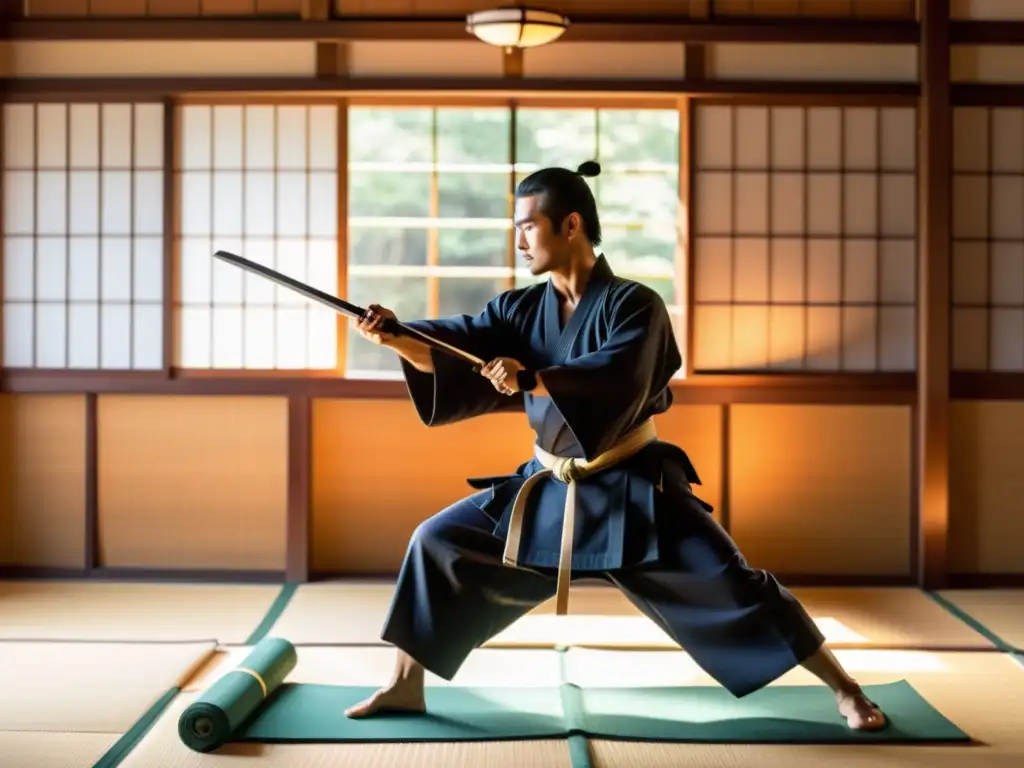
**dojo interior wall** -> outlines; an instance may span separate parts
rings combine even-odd
[[[677,405],[657,420],[660,434],[688,450],[705,482],[699,494],[727,513],[729,529],[753,563],[786,573],[858,576],[899,576],[911,569],[912,409],[898,405],[799,405],[746,403],[728,405]],[[279,396],[100,394],[97,412],[97,490],[101,565],[154,568],[282,570],[285,562],[288,452],[287,400]],[[417,522],[469,492],[464,477],[511,469],[529,452],[530,436],[521,415],[492,415],[474,423],[426,431],[408,400],[317,398],[313,405],[311,493],[312,568],[322,572],[393,573]],[[0,394],[0,564],[76,568],[84,559],[87,473],[85,395]],[[1017,512],[1024,483],[1015,471],[1024,445],[1024,402],[959,401],[952,408],[950,570],[959,573],[1024,573],[1024,519]],[[0,65],[8,76],[124,76],[127,61],[138,76],[213,74],[313,75],[315,68],[314,44],[13,42],[0,47]],[[915,47],[769,46],[709,45],[707,75],[722,78],[908,81],[918,76]],[[684,72],[684,46],[577,43],[526,52],[525,76],[662,77]],[[350,70],[356,75],[415,75],[501,74],[501,52],[470,43],[438,44],[361,42],[350,45]],[[955,82],[1024,82],[1024,50],[958,46],[952,50]],[[1024,304],[1008,298],[1000,305],[979,294],[955,297],[964,347],[992,349],[990,338],[970,329],[998,327]],[[956,14],[984,18],[996,8],[1008,19],[1017,5],[954,2]],[[986,177],[1024,179],[1007,161],[991,155]],[[962,357],[957,369],[1000,371],[998,353],[984,359]],[[963,257],[959,267],[977,278],[979,266]],[[986,254],[984,286],[992,285],[992,263]],[[1024,236],[1010,234],[1006,241],[1024,246]],[[1021,370],[1012,358],[1001,370]],[[1013,349],[1013,336],[998,348]],[[1024,348],[1024,324],[1017,345]]]
[[[790,574],[898,576],[909,569],[911,482],[910,409],[900,406],[731,405],[727,422],[719,405],[677,405],[656,421],[661,435],[688,450],[704,482],[698,493],[718,509],[727,501],[730,530],[753,562]],[[98,398],[98,507],[101,562],[109,567],[283,570],[287,481],[287,405],[283,397],[109,395]],[[406,401],[322,399],[313,408],[312,565],[317,571],[378,574],[394,571],[418,522],[468,492],[464,477],[506,470],[523,459],[531,436],[518,414],[486,416],[477,424],[425,430]],[[0,563],[73,569],[83,562],[86,470],[84,397],[72,395],[5,395],[0,398],[2,497],[0,522]],[[1024,424],[1024,403],[957,403],[953,408],[951,559],[956,573],[1019,573],[1022,523],[1014,511],[1024,489],[1018,467]]]

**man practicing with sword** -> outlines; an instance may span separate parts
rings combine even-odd
[[[351,718],[385,711],[424,712],[424,669],[450,681],[471,652],[553,595],[564,614],[570,577],[587,576],[608,580],[692,656],[701,667],[738,698],[759,689],[801,664],[834,690],[839,711],[852,729],[877,730],[887,721],[823,644],[824,638],[798,601],[768,573],[751,568],[690,486],[700,480],[683,450],[657,439],[651,418],[671,407],[670,379],[682,363],[666,308],[657,293],[641,284],[614,276],[604,256],[594,254],[602,235],[595,200],[583,176],[597,176],[600,167],[590,161],[575,172],[560,168],[542,169],[519,183],[515,203],[516,244],[533,275],[549,274],[549,280],[494,297],[480,314],[404,324],[488,362],[477,368],[408,334],[386,334],[381,323],[397,319],[391,311],[372,304],[357,326],[364,337],[397,352],[416,411],[427,426],[447,424],[495,411],[522,392],[528,421],[536,433],[535,455],[512,474],[470,482],[479,490],[420,524],[411,538],[381,638],[399,649],[393,679],[376,694],[346,711]]]

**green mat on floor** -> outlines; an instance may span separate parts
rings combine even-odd
[[[598,738],[633,740],[747,743],[947,742],[967,740],[966,735],[923,700],[908,683],[898,682],[864,689],[888,714],[893,724],[883,732],[869,734],[853,733],[838,714],[831,693],[819,687],[772,687],[738,700],[720,688],[702,686],[634,689],[581,689],[568,685],[558,688],[534,689],[437,687],[427,689],[428,714],[416,716],[393,714],[358,720],[346,718],[343,710],[373,693],[373,688],[285,684],[232,738],[237,741],[276,742],[363,742],[496,740],[559,738],[575,733]]]
[[[887,712],[891,726],[875,734],[850,731],[838,713],[832,693],[823,686],[771,686],[739,700],[719,687],[582,688],[569,684],[545,688],[487,688],[444,686],[427,688],[427,715],[383,714],[368,719],[347,719],[345,709],[371,695],[376,688],[291,683],[284,681],[298,660],[294,647],[285,640],[271,637],[260,642],[241,664],[217,681],[183,712],[179,720],[179,734],[185,744],[196,751],[211,751],[228,742],[402,742],[543,739],[583,736],[621,740],[738,743],[929,743],[970,741],[969,737],[930,705],[905,681],[865,687],[866,694]]]

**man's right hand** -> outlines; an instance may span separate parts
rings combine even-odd
[[[384,319],[397,320],[395,313],[388,309],[375,304],[368,305],[366,314],[358,321],[357,328],[360,334],[369,341],[382,346],[389,346],[395,339],[394,335],[380,331],[379,327]]]

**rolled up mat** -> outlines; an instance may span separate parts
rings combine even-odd
[[[282,683],[298,662],[296,650],[290,642],[281,638],[269,637],[260,641],[238,667],[230,670],[181,713],[178,725],[179,736],[184,744],[194,751],[209,752],[234,739],[238,730]]]

